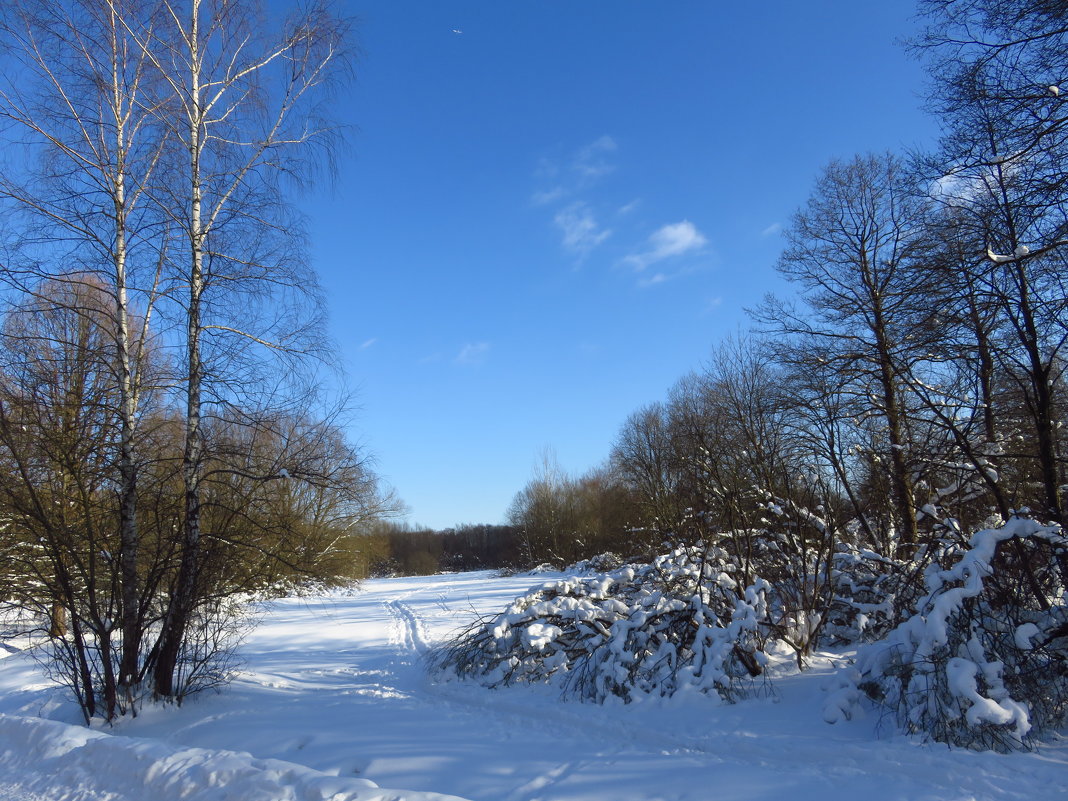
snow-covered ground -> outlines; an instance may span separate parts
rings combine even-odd
[[[540,687],[491,690],[461,682],[436,683],[423,672],[422,657],[426,649],[480,612],[497,611],[541,578],[479,573],[367,581],[358,592],[273,602],[241,649],[245,668],[225,691],[204,695],[180,708],[152,709],[103,733],[77,725],[79,714],[25,653],[0,645],[0,801],[112,801],[198,799],[326,801],[429,801],[451,796],[478,801],[783,801],[955,801],[1068,799],[1068,739],[1029,753],[1005,755],[956,751],[903,738],[875,715],[831,726],[822,721],[823,688],[833,669],[830,655],[799,676],[784,658],[771,694],[732,706],[717,706],[703,697],[605,706],[560,701],[554,691]]]

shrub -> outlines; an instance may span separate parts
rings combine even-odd
[[[1014,516],[1002,528],[982,530],[972,537],[967,549],[946,555],[956,561],[948,568],[934,562],[925,572],[926,594],[917,601],[913,613],[883,639],[860,649],[854,671],[829,698],[824,717],[831,722],[849,715],[861,693],[892,711],[902,729],[950,744],[972,748],[1006,750],[1024,746],[1034,734],[1061,726],[1068,717],[1068,614],[1062,568],[1068,543],[1059,527],[1046,527],[1030,519]]]
[[[832,585],[834,589],[828,608],[822,639],[825,644],[832,646],[875,641],[885,636],[897,622],[897,611],[908,595],[908,563],[890,558],[867,549],[859,549],[841,543],[832,559]]]

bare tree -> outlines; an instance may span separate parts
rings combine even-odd
[[[642,513],[643,523],[661,534],[679,532],[685,517],[685,503],[681,491],[681,477],[673,450],[670,418],[664,404],[653,403],[631,414],[620,429],[611,452],[611,463],[626,483],[636,492]]]
[[[151,318],[160,289],[159,276],[165,245],[160,216],[146,198],[164,147],[152,102],[151,75],[127,28],[135,19],[140,27],[152,27],[157,9],[153,4],[120,0],[43,3],[16,1],[5,5],[1,28],[11,57],[20,65],[0,94],[0,113],[24,145],[30,169],[0,176],[0,194],[29,220],[29,232],[17,257],[4,265],[3,277],[21,291],[34,292],[44,278],[56,304],[55,282],[69,282],[68,298],[81,298],[85,293],[76,287],[87,280],[98,301],[106,293],[111,324],[98,329],[108,338],[116,393],[120,544],[117,552],[122,568],[122,682],[131,684],[137,675],[145,610],[139,605],[136,438],[143,393],[152,389],[144,374]],[[81,266],[79,273],[69,273],[71,261]],[[76,312],[98,315],[98,307]]]
[[[908,430],[907,388],[900,378],[902,368],[923,350],[915,323],[922,308],[922,295],[910,265],[923,210],[909,190],[901,163],[891,155],[858,157],[848,162],[833,162],[821,176],[807,205],[798,211],[786,235],[788,244],[778,266],[781,273],[798,287],[810,313],[799,311],[792,305],[769,297],[755,315],[767,331],[785,338],[786,345],[805,344],[812,359],[832,362],[836,370],[851,377],[858,391],[866,395],[883,423],[885,442],[879,455],[889,463],[893,514],[901,544],[907,549],[917,544],[916,502]],[[787,358],[797,363],[800,352]]]
[[[9,556],[17,566],[15,583],[7,588],[20,606],[49,621],[58,678],[74,690],[87,720],[99,712],[111,720],[122,708],[118,670],[121,657],[112,638],[112,624],[121,610],[121,570],[115,558],[121,545],[109,491],[116,477],[113,449],[118,438],[117,389],[112,375],[109,293],[87,279],[82,283],[57,282],[38,287],[37,296],[7,313],[0,338],[0,457],[3,466],[0,499],[5,517],[5,535],[18,543]]]
[[[1058,391],[1068,334],[1068,287],[1064,280],[1068,246],[1068,171],[1064,166],[1068,150],[1068,110],[1061,87],[1068,82],[1068,13],[1063,4],[1031,0],[959,0],[927,0],[920,5],[929,26],[914,47],[927,59],[933,79],[932,106],[941,118],[945,130],[931,177],[938,179],[938,197],[952,209],[972,256],[971,280],[997,312],[997,347],[994,354],[1003,375],[1013,377],[1031,419],[1044,512],[1052,519],[1063,522],[1065,511],[1061,490],[1066,466],[1058,444]]]
[[[577,535],[574,511],[570,489],[571,480],[560,467],[553,450],[548,447],[542,454],[532,479],[513,499],[507,514],[510,524],[518,528],[523,536],[527,559],[532,563],[547,562],[562,566],[575,557],[573,542]]]
[[[236,406],[243,387],[262,367],[249,348],[258,347],[274,354],[314,356],[320,344],[321,319],[314,275],[304,268],[297,223],[284,200],[283,182],[301,179],[314,162],[305,158],[329,143],[335,131],[318,114],[334,80],[346,71],[346,25],[321,3],[312,5],[278,27],[259,3],[222,0],[164,2],[165,25],[134,30],[139,45],[168,91],[159,104],[162,121],[171,122],[170,137],[188,160],[173,162],[174,179],[157,198],[187,242],[187,259],[177,265],[177,273],[185,287],[184,324],[185,443],[182,456],[185,499],[181,563],[155,657],[154,684],[159,696],[180,697],[183,688],[175,685],[175,672],[196,599],[201,560],[201,510],[205,455],[203,424],[205,404]]]
[[[0,176],[0,193],[27,221],[2,274],[15,293],[54,308],[70,300],[66,311],[85,319],[107,344],[104,374],[110,377],[104,412],[117,422],[100,433],[117,491],[116,541],[106,548],[117,568],[118,606],[100,619],[120,619],[124,637],[115,682],[105,679],[109,719],[148,675],[158,696],[181,699],[193,678],[179,663],[188,656],[203,671],[220,628],[208,618],[220,605],[214,592],[235,576],[206,576],[201,517],[206,491],[220,538],[242,529],[221,512],[239,509],[240,496],[280,514],[274,530],[259,515],[234,543],[297,571],[318,572],[347,545],[347,529],[386,507],[363,460],[330,423],[332,411],[318,401],[316,369],[327,361],[318,284],[307,265],[300,221],[285,196],[329,159],[338,132],[321,113],[336,80],[348,70],[347,23],[316,2],[283,21],[257,2],[84,0],[44,3],[16,0],[0,16],[10,53],[25,69],[0,93],[0,113],[25,149],[25,165]],[[106,492],[86,492],[100,507],[99,527],[110,518]],[[184,397],[181,419],[163,404],[179,391]],[[177,367],[164,383],[155,367],[168,362]],[[172,360],[159,358],[164,350],[182,354]],[[205,631],[190,635],[194,619]]]
[[[203,476],[203,507],[207,533],[204,537],[207,594],[224,596],[239,592],[258,592],[310,580],[329,582],[340,576],[351,575],[351,560],[356,538],[371,522],[392,511],[392,498],[381,493],[365,456],[347,442],[336,420],[282,412],[262,416],[255,427],[238,418],[212,420],[205,430],[209,454]]]

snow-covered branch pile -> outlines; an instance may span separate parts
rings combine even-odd
[[[841,541],[805,561],[782,552],[778,561],[766,557],[779,542],[773,537],[754,538],[746,571],[735,553],[716,546],[683,546],[644,564],[629,564],[607,572],[589,573],[594,564],[578,564],[567,578],[551,581],[521,597],[496,616],[481,620],[431,655],[434,668],[493,687],[542,682],[580,699],[631,701],[697,691],[731,704],[752,694],[767,662],[764,646],[773,641],[795,649],[800,670],[811,647],[860,644],[855,664],[841,673],[824,709],[829,723],[851,717],[865,698],[894,715],[902,730],[956,746],[1003,750],[1025,747],[1038,735],[1068,724],[1068,539],[1061,529],[1018,515],[1000,527],[981,530],[965,543],[954,526],[945,526],[945,536],[930,536],[912,559],[896,559]],[[727,533],[720,541],[729,545],[739,535]],[[739,577],[757,575],[749,586]]]
[[[643,696],[669,696],[681,691],[699,691],[731,703],[746,695],[765,664],[759,627],[767,614],[767,583],[760,581],[743,588],[732,577],[722,551],[692,547],[677,549],[645,565],[628,565],[611,572],[550,582],[513,602],[502,614],[474,626],[437,653],[433,665],[492,687],[523,682],[557,683],[566,693],[599,701],[614,696],[629,702]]]
[[[581,575],[605,573],[624,567],[625,560],[615,553],[608,551],[577,562],[565,568],[563,572],[573,575]]]
[[[851,675],[829,698],[824,717],[831,722],[850,715],[862,694],[895,712],[902,729],[960,746],[1005,750],[1022,746],[1029,735],[1061,726],[1068,717],[1068,604],[1057,561],[1065,559],[1068,541],[1059,527],[1047,527],[1018,516],[1001,528],[982,530],[973,536],[967,549],[948,556],[957,558],[948,568],[932,563],[925,575],[927,593],[916,603],[913,613],[882,640],[862,647]]]

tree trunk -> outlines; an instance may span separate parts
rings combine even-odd
[[[180,565],[163,631],[155,671],[155,692],[161,697],[174,697],[182,691],[175,683],[178,661],[196,596],[200,557],[200,471],[203,452],[203,435],[201,429],[201,398],[202,370],[200,346],[201,320],[201,302],[204,285],[203,264],[206,233],[202,219],[202,190],[200,168],[204,114],[200,84],[199,3],[194,3],[191,12],[191,24],[188,41],[190,62],[189,139],[190,167],[190,247],[189,302],[187,310],[186,426],[182,470],[184,489],[184,519]]]
[[[62,603],[58,600],[54,600],[52,604],[50,618],[49,637],[54,638],[63,638],[67,633],[66,610]]]

